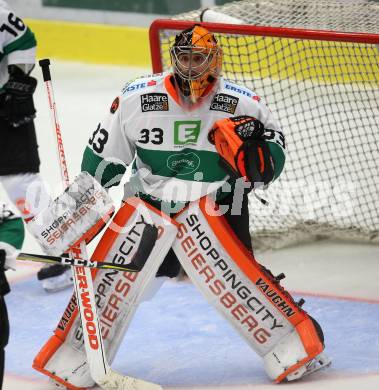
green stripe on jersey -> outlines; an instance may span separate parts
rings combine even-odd
[[[21,218],[16,218],[11,220],[7,220],[0,225],[0,242],[4,242],[10,245],[19,250],[22,246],[24,239],[24,229],[23,222]]]
[[[95,154],[92,149],[87,146],[84,153],[81,165],[81,170],[87,172],[94,177],[103,187],[107,188],[118,185],[121,181],[122,177],[126,170],[125,166],[121,164],[116,164],[109,161]]]
[[[28,28],[27,28],[26,32],[20,37],[14,41],[4,47],[3,51],[4,51],[3,55],[6,55],[12,52],[19,50],[25,50],[30,49],[36,46],[37,42],[36,41],[35,36],[32,31]]]
[[[162,151],[146,149],[137,146],[137,156],[144,164],[148,165],[153,174],[170,178],[174,177],[178,179],[189,181],[212,182],[224,180],[227,174],[223,168],[219,164],[219,156],[216,152],[206,151],[201,151],[190,148],[185,148],[179,151]]]

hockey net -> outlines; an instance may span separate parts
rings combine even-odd
[[[204,25],[215,33],[223,50],[223,73],[226,78],[249,87],[265,100],[281,124],[287,140],[287,158],[284,173],[262,196],[269,201],[269,207],[265,206],[250,197],[251,229],[255,248],[272,248],[325,237],[334,237],[351,241],[379,242],[379,30],[379,4],[371,1],[322,1],[248,0],[211,8],[218,13]],[[155,21],[150,30],[151,49],[154,72],[170,69],[169,48],[177,32],[200,20],[202,11],[198,11],[180,15],[173,20]]]

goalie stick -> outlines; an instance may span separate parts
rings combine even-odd
[[[17,256],[17,260],[38,262],[52,264],[59,264],[72,266],[77,267],[82,267],[100,269],[112,269],[122,271],[134,272],[138,272],[141,270],[131,263],[126,265],[122,264],[118,265],[110,262],[99,261],[87,259],[79,259],[69,256],[54,256],[26,253],[22,252]]]
[[[90,259],[78,259],[73,257],[68,254],[65,254],[61,256],[53,256],[28,253],[19,253],[17,260],[38,262],[56,264],[68,265],[78,267],[83,267],[101,269],[112,269],[122,271],[135,272],[139,272],[143,267],[154,246],[158,236],[158,229],[154,225],[146,224],[142,233],[141,242],[145,244],[139,246],[130,263],[126,264],[116,264],[112,262],[99,261]]]
[[[111,369],[106,358],[104,347],[97,314],[91,271],[89,268],[81,266],[73,267],[74,283],[82,326],[86,354],[90,372],[92,377],[103,389],[114,390],[130,389],[137,390],[158,390],[163,389],[158,385],[153,383],[123,375]],[[63,144],[54,96],[49,65],[50,65],[50,59],[44,59],[39,61],[42,71],[47,93],[52,123],[56,134],[58,158],[61,172],[62,181],[66,189],[69,184],[69,178]],[[70,252],[75,260],[87,260],[86,246],[84,240],[80,244],[70,250]]]

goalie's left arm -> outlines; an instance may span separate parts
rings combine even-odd
[[[267,127],[258,119],[252,116],[243,115],[224,119],[216,121],[209,134],[209,141],[214,144],[224,166],[235,175],[239,177],[244,177],[252,183],[253,188],[269,185],[273,181],[279,176],[283,169],[285,158],[285,141],[283,133],[274,126]]]

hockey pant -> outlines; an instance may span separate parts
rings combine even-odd
[[[150,287],[159,267],[168,251],[171,247],[177,232],[176,222],[164,215],[156,209],[137,198],[129,198],[118,211],[105,231],[92,256],[93,260],[104,260],[111,261],[116,264],[127,264],[133,256],[143,252],[143,248],[147,245],[153,246],[149,255],[147,253],[143,268],[139,273],[124,272],[112,270],[100,270],[93,272],[95,297],[97,306],[99,320],[108,362],[112,362],[123,337],[143,295]],[[42,348],[34,360],[33,367],[70,389],[80,389],[90,387],[95,384],[90,375],[83,343],[83,337],[74,293],[53,335]],[[144,234],[148,224],[156,226],[158,230],[158,237],[154,243]]]
[[[179,224],[179,230],[173,248],[186,273],[208,301],[237,331],[264,361],[266,371],[270,378],[279,382],[321,353],[324,349],[322,332],[308,314],[299,307],[269,271],[258,264],[251,253],[245,249],[223,218],[217,215],[216,206],[210,198],[203,198],[199,201],[191,204],[175,219]]]

